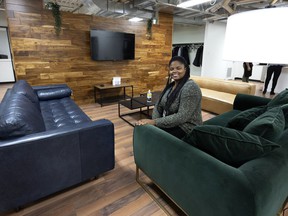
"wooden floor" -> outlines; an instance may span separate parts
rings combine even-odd
[[[18,216],[22,215],[37,216],[92,216],[104,216],[108,215],[127,216],[131,215],[136,216],[155,216],[166,215],[165,213],[135,181],[135,168],[132,145],[133,127],[128,124],[118,117],[117,105],[113,104],[102,107],[98,104],[89,104],[80,106],[88,116],[94,120],[105,118],[111,120],[115,126],[115,156],[116,162],[115,169],[100,176],[96,179],[85,183],[78,186],[51,196],[34,203],[17,212],[10,212],[0,213],[0,216],[5,215]],[[183,213],[175,206],[158,190],[153,185],[149,184],[149,180],[142,175],[145,180],[150,186],[151,190],[159,197],[160,202],[167,206],[172,215],[183,215]],[[12,85],[2,85],[0,87],[0,100],[7,88]],[[215,115],[206,112],[202,112],[203,120],[207,120]],[[139,115],[134,115],[134,118],[130,118],[131,121],[139,118]],[[126,112],[130,111],[123,108],[122,111]],[[262,94],[259,89],[259,94]]]

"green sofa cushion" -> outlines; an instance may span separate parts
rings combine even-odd
[[[204,125],[211,125],[226,126],[227,122],[235,116],[240,113],[242,112],[239,110],[232,110],[227,112],[226,112],[220,115],[218,115],[203,122]]]
[[[284,90],[277,95],[267,104],[269,108],[270,107],[273,107],[279,105],[283,105],[288,103],[288,89],[287,89],[285,90]]]
[[[281,107],[284,115],[285,121],[285,129],[287,129],[288,127],[288,104],[284,104],[286,105],[282,105]]]
[[[271,141],[277,141],[283,132],[284,130],[285,124],[285,120],[283,112],[281,107],[279,106],[271,109],[270,109],[255,119],[250,123],[243,129],[243,132],[245,132],[259,136],[260,136]]]
[[[261,106],[257,107],[251,108],[250,109],[243,111],[229,120],[226,126],[229,128],[231,128],[236,129],[241,131],[251,122],[266,111],[267,107],[265,106]]]
[[[262,156],[266,153],[271,151],[276,148],[280,147],[279,145],[272,142],[261,137],[251,134],[233,129],[228,128],[220,126],[210,125],[200,125],[202,126],[197,126],[182,140],[207,153],[223,162],[232,166],[238,167],[248,161]]]

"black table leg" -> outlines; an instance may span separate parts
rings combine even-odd
[[[124,94],[123,92],[123,98],[126,99],[126,87],[125,86],[123,90]]]
[[[120,108],[121,110],[120,105],[121,107],[120,102],[119,100],[118,105],[118,116],[127,123],[133,127],[134,127],[136,126],[124,118],[124,116],[129,115],[130,115],[130,113],[124,114],[121,115]]]
[[[95,85],[94,88],[94,98],[96,104],[96,90],[97,92]]]
[[[101,107],[103,106],[103,101],[102,94],[102,90],[99,90],[100,101],[99,99]]]

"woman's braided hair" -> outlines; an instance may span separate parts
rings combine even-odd
[[[169,108],[174,101],[177,97],[180,91],[186,82],[189,80],[190,76],[190,68],[186,61],[183,57],[179,56],[173,56],[169,62],[169,68],[171,64],[171,63],[175,61],[177,61],[183,64],[186,70],[184,76],[177,85],[176,87],[171,93],[168,97],[164,107],[164,110],[167,112]],[[168,79],[165,87],[161,94],[159,102],[161,101],[163,96],[168,89],[172,88],[175,83],[174,80],[172,83],[170,76],[170,70],[168,73],[169,77]]]

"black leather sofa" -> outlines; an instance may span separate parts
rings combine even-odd
[[[0,210],[1,212],[25,206],[25,205],[54,193],[86,181],[114,168],[115,161],[114,156],[114,124],[108,120],[104,119],[93,121],[81,110],[71,98],[71,90],[66,84],[32,87],[25,80],[20,80],[14,84],[14,86],[6,92],[3,99],[0,104]]]

